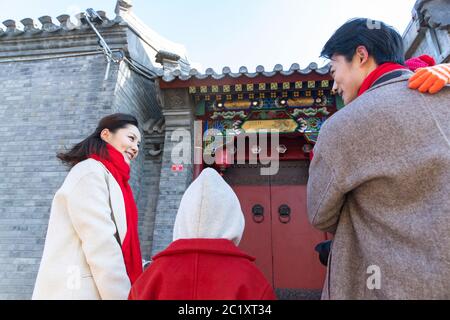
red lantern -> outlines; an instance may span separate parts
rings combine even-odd
[[[223,172],[229,167],[230,167],[233,162],[232,154],[229,153],[231,152],[227,152],[227,148],[226,146],[222,146],[216,150],[215,157],[215,163],[218,167],[221,172]]]

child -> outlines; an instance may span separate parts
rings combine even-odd
[[[276,300],[273,289],[264,276],[253,263],[255,259],[243,252],[237,247],[243,234],[245,222],[238,198],[230,187],[214,169],[206,168],[186,191],[181,201],[175,223],[173,235],[173,242],[165,250],[154,256],[151,264],[138,279],[132,287],[129,296],[129,300]]]

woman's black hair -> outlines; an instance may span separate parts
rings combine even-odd
[[[375,61],[378,65],[389,62],[404,64],[404,47],[402,38],[398,32],[392,27],[387,25],[381,21],[377,21],[365,18],[356,18],[348,21],[337,30],[327,42],[321,52],[321,56],[330,59],[334,54],[343,55],[349,63],[351,62],[358,46],[365,46],[369,54],[374,57]]]
[[[67,152],[62,152],[57,154],[57,158],[61,160],[66,166],[73,167],[78,163],[88,158],[92,154],[96,154],[101,157],[110,158],[106,148],[106,142],[100,138],[100,134],[104,129],[108,129],[113,133],[130,125],[133,125],[139,128],[137,119],[132,115],[120,113],[116,113],[105,117],[100,120],[97,127],[93,133],[85,139],[77,144]]]

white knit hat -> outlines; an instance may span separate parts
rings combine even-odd
[[[189,187],[185,192],[181,201],[175,222],[173,234],[173,240],[199,238],[215,239],[219,238],[231,240],[238,245],[242,237],[245,225],[245,219],[238,198],[232,189],[214,169],[206,168]]]

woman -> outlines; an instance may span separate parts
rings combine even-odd
[[[237,247],[243,235],[245,221],[238,198],[232,189],[215,170],[207,167],[187,189],[182,198],[174,225],[173,242],[163,251],[153,257],[153,261],[138,280],[134,283],[130,292],[129,300],[275,300],[276,298],[272,287],[254,263],[255,258],[251,257]]]
[[[57,157],[71,169],[60,189],[57,191],[53,200],[43,255],[33,294],[33,299],[127,299],[131,285],[142,272],[142,265],[137,226],[137,209],[129,183],[130,163],[137,158],[141,136],[136,118],[126,114],[114,114],[101,119],[94,133],[76,145],[68,153],[60,153]]]

